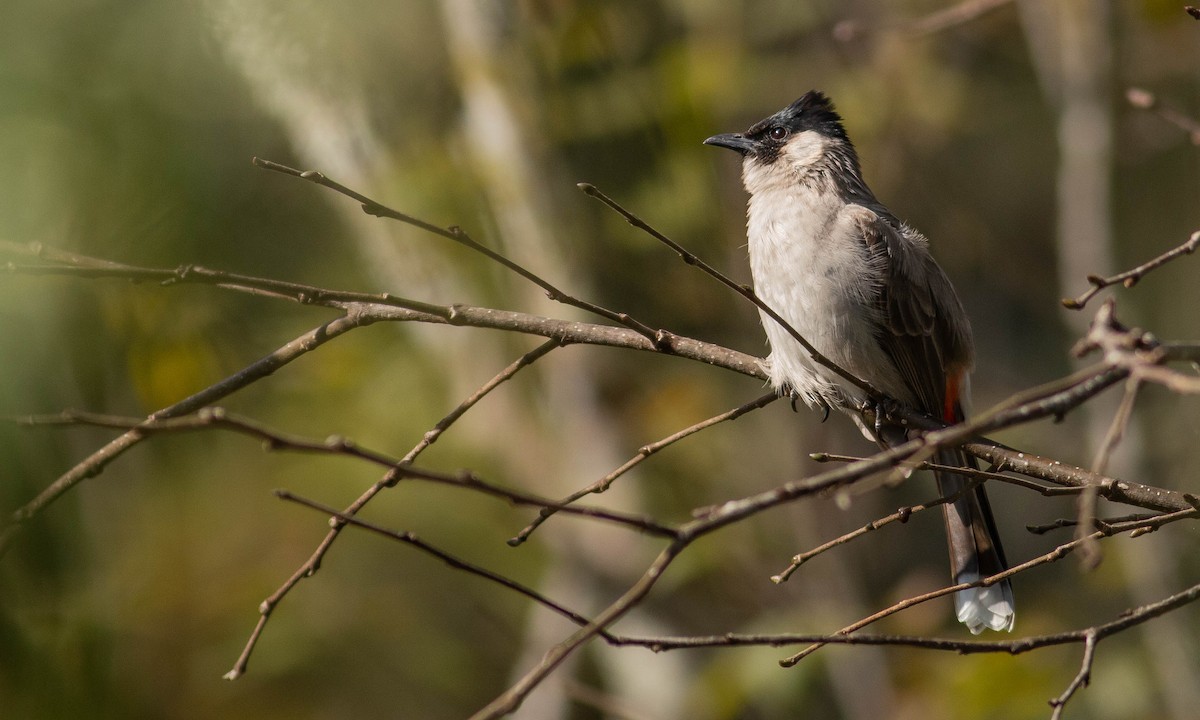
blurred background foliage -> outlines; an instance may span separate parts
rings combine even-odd
[[[766,346],[753,310],[574,188],[590,181],[716,266],[746,282],[742,193],[735,158],[700,145],[707,135],[743,128],[815,86],[836,99],[878,196],[927,235],[973,317],[979,349],[976,407],[1066,373],[1079,324],[1056,301],[1085,287],[1082,273],[1127,267],[1182,242],[1197,226],[1198,151],[1178,129],[1121,101],[1127,86],[1143,86],[1193,116],[1200,114],[1200,27],[1173,1],[1030,0],[1005,4],[963,24],[920,35],[912,23],[948,7],[944,1],[562,0],[416,2],[8,0],[0,12],[0,236],[146,266],[197,264],[325,286],[581,317],[471,253],[409,228],[364,217],[353,203],[314,186],[251,168],[252,155],[321,171],[388,204],[440,225],[458,224],[564,288],[652,324],[761,355]],[[571,628],[509,593],[374,536],[345,532],[322,568],[279,606],[242,680],[222,682],[255,623],[257,605],[306,559],[326,530],[324,518],[271,497],[277,486],[341,507],[378,477],[365,464],[266,452],[242,437],[202,432],[145,442],[32,522],[0,565],[0,716],[17,718],[369,717],[460,718],[479,708]],[[776,648],[653,653],[591,646],[530,698],[522,718],[1040,717],[1077,670],[1079,647],[1014,657],[965,657],[907,650],[832,647],[785,671]],[[140,416],[204,388],[330,317],[328,311],[206,289],[10,275],[0,278],[0,415],[75,408]],[[934,491],[924,477],[857,497],[847,510],[816,499],[755,518],[694,546],[618,630],[649,633],[824,632],[946,580],[941,520],[931,512],[814,560],[783,586],[767,581],[796,553]],[[481,405],[422,457],[434,469],[470,467],[499,482],[557,497],[594,480],[651,441],[762,393],[758,382],[668,358],[580,347],[557,351]],[[351,333],[223,403],[290,433],[345,436],[400,456],[466,394],[536,342],[461,328],[376,326]],[[405,483],[379,497],[365,515],[537,587],[588,614],[602,608],[640,574],[659,544],[610,527],[556,517],[518,551],[504,545],[532,513],[451,489]],[[679,521],[698,507],[762,490],[815,470],[809,451],[870,452],[845,421],[776,405],[683,442],[621,480],[602,502]],[[1019,634],[1080,628],[1196,582],[1196,528],[1175,526],[1138,540],[1111,542],[1106,563],[1088,575],[1067,561],[1018,577]],[[1068,716],[1102,718],[1192,717],[1198,702],[1194,608],[1101,644],[1091,687],[1072,703]],[[1148,389],[1116,469],[1143,482],[1194,491],[1200,421],[1194,402]],[[12,512],[112,434],[92,429],[23,429],[0,425],[0,511]],[[1121,317],[1170,339],[1198,337],[1196,261],[1183,260],[1119,296]],[[1022,526],[1073,514],[1072,504],[1000,485],[991,490],[1011,560],[1044,553],[1063,537],[1028,535]],[[1004,442],[1085,465],[1108,417],[1102,409],[1005,433]],[[948,601],[916,607],[879,624],[879,631],[960,635]]]

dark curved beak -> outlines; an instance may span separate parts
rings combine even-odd
[[[713,136],[705,140],[703,144],[726,148],[735,151],[744,156],[750,152],[754,146],[754,141],[739,133],[726,133]]]

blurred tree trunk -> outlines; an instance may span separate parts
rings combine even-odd
[[[1073,297],[1083,288],[1088,274],[1109,275],[1116,271],[1111,204],[1115,126],[1113,90],[1119,80],[1114,71],[1115,34],[1112,21],[1113,7],[1109,1],[1069,0],[1054,3],[1024,0],[1019,4],[1023,25],[1041,85],[1058,117],[1059,164],[1057,186],[1058,227],[1057,248],[1059,295]],[[1171,614],[1141,628],[1145,654],[1151,659],[1158,688],[1171,717],[1181,720],[1194,717],[1200,702],[1200,667],[1196,666],[1197,650],[1183,614]],[[1125,574],[1128,591],[1136,604],[1151,603],[1178,589],[1177,558],[1170,545],[1133,541],[1112,546]],[[1136,477],[1148,472],[1142,430],[1136,414],[1131,418],[1122,442],[1110,460],[1109,472],[1116,477]],[[1110,393],[1078,409],[1086,417],[1088,452],[1094,453],[1103,443],[1120,398]],[[1077,338],[1086,331],[1091,312],[1063,311],[1070,333]]]
[[[539,137],[550,124],[544,117],[540,91],[521,58],[517,11],[508,5],[479,0],[441,0],[443,23],[462,101],[464,140],[507,253],[574,295],[587,298],[592,290],[587,268],[572,265],[560,239],[572,236],[563,220],[562,189],[568,187]],[[550,421],[548,426],[528,429],[553,438],[541,447],[547,452],[521,457],[530,478],[540,478],[548,495],[562,495],[607,473],[623,461],[612,418],[597,401],[590,354],[567,351],[540,369],[546,386],[537,415]],[[615,650],[596,643],[592,648],[603,667],[605,691],[654,718],[680,717],[684,693],[678,657],[663,663],[663,657]],[[637,538],[626,533],[615,539],[598,525],[573,527],[571,547],[555,554],[542,580],[543,589],[574,607],[591,608],[608,603],[603,588],[597,587],[588,568],[607,568],[634,548]],[[515,716],[541,719],[570,716],[572,673],[569,668],[552,675],[524,704]],[[519,676],[539,660],[543,652],[561,639],[560,627],[529,622],[525,650],[513,669]],[[518,279],[511,288],[523,308],[567,318],[579,314],[570,308],[549,302],[539,289]],[[671,632],[645,613],[636,611],[624,622],[650,634]],[[566,662],[576,665],[581,656],[577,654]]]

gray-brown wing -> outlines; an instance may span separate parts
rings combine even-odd
[[[881,323],[879,340],[923,412],[941,418],[945,401],[947,375],[970,369],[972,361],[972,344],[970,327],[964,310],[948,278],[929,253],[925,239],[915,231],[866,207],[860,207],[855,216],[863,240],[883,279],[878,294]]]

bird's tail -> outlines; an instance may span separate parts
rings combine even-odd
[[[983,485],[977,485],[951,504],[943,505],[952,574],[956,584],[976,581],[1004,571],[1007,566],[986,493]],[[986,629],[1012,631],[1015,617],[1015,607],[1010,582],[1006,579],[990,586],[969,588],[955,593],[956,617],[976,635]],[[960,492],[969,482],[963,475],[946,472],[935,472],[940,494],[950,495]],[[960,449],[939,450],[934,459],[938,464],[959,467],[974,467],[974,461]]]

